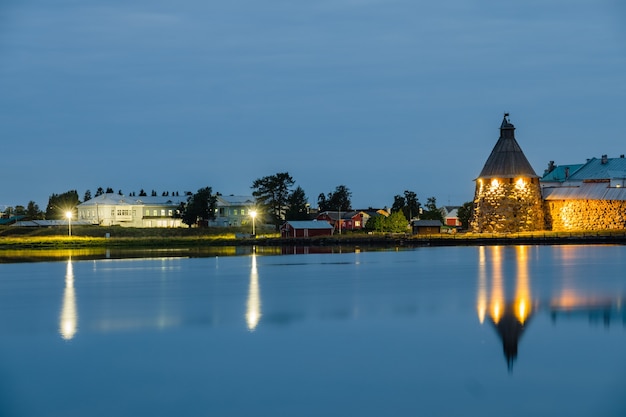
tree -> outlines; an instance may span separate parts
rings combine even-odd
[[[389,217],[385,218],[385,222],[388,231],[395,233],[402,233],[407,231],[408,222],[402,211],[393,212]]]
[[[365,230],[369,231],[384,232],[386,229],[386,216],[379,214],[371,216],[365,225]]]
[[[306,220],[309,218],[308,211],[309,204],[305,193],[303,189],[299,186],[288,195],[287,203],[288,207],[285,214],[285,220]]]
[[[140,197],[145,196],[147,196],[147,193],[143,190],[145,189],[140,189],[139,195]]]
[[[436,197],[429,197],[425,206],[426,208],[421,217],[422,219],[429,220],[440,220],[443,224],[444,220],[443,215],[441,211],[437,208],[436,203]]]
[[[213,195],[211,187],[205,187],[198,190],[196,194],[189,196],[182,215],[182,222],[186,224],[190,227],[193,225],[203,225],[215,217],[215,210],[217,199],[215,195]]]
[[[320,211],[343,211],[345,212],[351,210],[351,198],[352,192],[344,185],[340,185],[336,187],[335,192],[328,193],[328,198],[322,194],[318,197],[318,207]]]
[[[395,195],[394,198],[394,202],[391,208],[391,212],[403,211],[406,205],[406,201],[404,197],[400,195]]]
[[[106,191],[104,192],[107,194],[113,194],[114,192],[113,188],[111,187],[107,187]]]
[[[403,211],[406,219],[409,221],[415,217],[420,216],[421,204],[419,201],[415,192],[408,190],[404,190],[404,196],[406,204]]]
[[[293,178],[286,172],[260,178],[255,180],[252,185],[253,195],[257,200],[258,205],[263,206],[263,212],[268,214],[271,217],[277,231],[279,230],[281,224],[285,217],[285,213],[288,205],[289,189],[294,183]]]
[[[415,192],[407,190],[405,190],[403,195],[398,195],[394,196],[394,202],[391,209],[392,212],[402,211],[406,219],[410,220],[411,219],[419,215],[421,205],[418,200]]]
[[[102,187],[98,187],[98,188],[95,194],[95,197],[97,197],[104,194],[104,191]]]
[[[460,221],[462,225],[461,227],[466,230],[469,229],[469,223],[473,214],[473,202],[465,202],[457,211],[458,216]]]
[[[90,190],[86,190],[84,196],[83,201],[85,202],[91,200],[92,196],[91,197],[91,192]]]
[[[46,210],[45,218],[49,220],[55,219],[59,220],[65,218],[65,213],[74,209],[78,205],[79,201],[77,190],[71,190],[61,194],[53,194],[49,197],[49,201]]]
[[[29,220],[34,220],[43,219],[44,216],[38,205],[33,201],[29,201],[29,202],[26,209],[26,218]]]

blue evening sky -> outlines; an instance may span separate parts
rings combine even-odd
[[[503,112],[510,112],[519,144],[540,176],[549,161],[575,164],[606,153],[613,158],[626,153],[623,130],[626,106],[626,7],[621,0],[456,0],[428,1],[406,0],[231,0],[227,1],[199,0],[2,0],[0,7],[0,109],[1,169],[0,206],[37,202],[44,210],[50,194],[76,189],[82,199],[85,190],[110,187],[124,191],[194,191],[207,185],[224,194],[250,194],[253,179],[286,171],[302,186],[314,207],[319,193],[328,193],[342,183],[353,191],[353,208],[392,206],[394,195],[415,190],[421,202],[434,195],[439,204],[461,204],[472,199],[476,178],[498,137]]]

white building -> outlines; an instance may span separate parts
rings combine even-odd
[[[77,206],[78,220],[89,221],[92,225],[110,226],[117,225],[127,227],[187,227],[182,222],[177,213],[181,203],[186,203],[187,196],[151,196],[131,197],[110,193],[106,193],[85,202]]]
[[[251,211],[255,210],[256,201],[253,196],[240,196],[232,195],[226,196],[218,194],[217,199],[215,213],[215,219],[209,222],[209,226],[218,226],[222,227],[229,226],[244,226],[252,223],[252,219],[250,215]]]

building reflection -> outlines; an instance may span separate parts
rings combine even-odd
[[[65,280],[65,286],[59,325],[59,332],[64,340],[71,340],[77,332],[78,322],[78,316],[74,286],[74,277],[72,261],[70,257],[67,262]]]
[[[248,294],[246,306],[246,318],[247,326],[250,331],[254,331],[260,321],[261,315],[261,303],[258,279],[257,262],[257,256],[254,252],[251,256],[251,265]]]
[[[527,328],[532,317],[541,311],[549,314],[553,322],[561,319],[580,318],[587,318],[590,323],[598,322],[608,326],[614,321],[621,321],[626,327],[626,312],[623,308],[623,297],[615,296],[606,297],[590,294],[584,295],[570,287],[567,281],[558,295],[548,300],[533,299],[530,281],[528,247],[524,246],[510,247],[479,247],[478,261],[477,314],[481,324],[488,320],[494,327],[502,343],[503,351],[509,371],[512,371],[513,365],[517,357],[520,340]],[[505,255],[510,256],[512,253],[515,257],[515,263],[503,259]],[[515,271],[505,270],[505,265],[515,265]],[[507,285],[515,290],[511,293],[507,293]]]
[[[510,372],[517,357],[519,342],[534,312],[535,308],[531,295],[530,282],[528,271],[528,263],[527,246],[515,246],[516,265],[515,280],[515,289],[513,294],[507,297],[504,274],[503,250],[509,250],[499,246],[479,248],[478,294],[477,299],[478,316],[482,325],[487,315],[502,341],[504,355]],[[491,284],[489,293],[489,280]]]

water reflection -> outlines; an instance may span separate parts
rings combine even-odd
[[[495,328],[502,341],[504,353],[508,369],[512,370],[513,364],[517,356],[519,341],[533,313],[533,307],[528,270],[528,264],[527,247],[521,246],[515,247],[516,262],[515,291],[512,297],[507,297],[504,278],[503,247],[479,247],[478,278],[478,292],[477,305],[480,324],[484,323],[485,317],[488,313],[490,321]],[[487,299],[488,283],[488,276],[491,276],[491,293]],[[492,266],[489,272],[487,266]]]
[[[480,247],[478,254],[477,312],[479,321],[483,324],[487,316],[501,340],[508,369],[512,371],[513,365],[517,357],[520,339],[526,330],[532,317],[542,311],[549,313],[553,322],[566,318],[588,318],[590,322],[602,322],[607,327],[611,321],[620,320],[626,326],[626,315],[623,309],[623,298],[619,296],[601,296],[592,292],[585,294],[574,288],[569,280],[564,280],[559,294],[549,299],[533,299],[531,289],[530,264],[527,246],[505,247],[493,246],[495,247]],[[507,284],[515,288],[513,295],[507,292]],[[567,256],[571,260],[575,250],[570,248]],[[503,258],[514,254],[514,262]],[[514,271],[505,267],[515,265]]]
[[[63,339],[68,340],[72,339],[75,335],[77,331],[78,316],[74,286],[74,277],[72,261],[70,257],[67,262],[65,280],[65,287],[61,312],[60,315],[59,331]]]
[[[257,260],[257,256],[254,252],[251,256],[251,268],[250,272],[248,296],[246,306],[246,320],[249,331],[254,331],[261,317],[261,301],[258,281]]]

